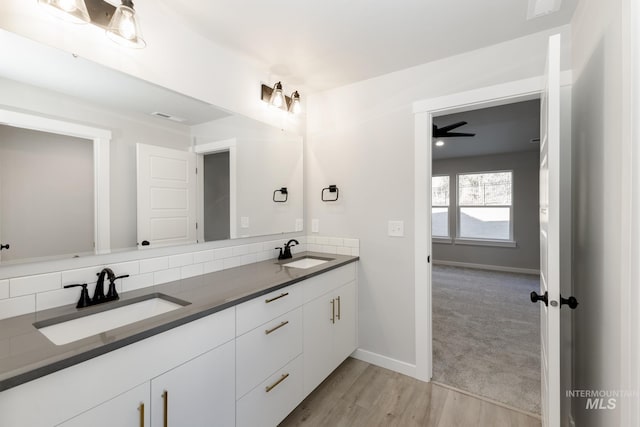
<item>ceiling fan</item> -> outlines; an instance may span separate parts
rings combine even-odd
[[[475,136],[475,133],[471,133],[449,132],[452,130],[465,125],[468,123],[466,121],[462,121],[450,125],[444,126],[440,128],[434,124],[432,126],[432,134],[433,138],[458,137],[471,137]]]

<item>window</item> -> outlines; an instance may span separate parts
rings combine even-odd
[[[434,176],[432,179],[432,236],[448,238],[450,236],[449,231],[449,217],[450,181],[449,176]]]
[[[458,237],[462,238],[512,241],[512,171],[501,171],[499,172],[464,174],[458,175]]]

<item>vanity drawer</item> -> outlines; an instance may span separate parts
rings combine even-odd
[[[301,355],[271,376],[237,402],[236,407],[236,427],[275,426],[283,420],[303,399],[303,356]]]
[[[305,304],[343,285],[353,281],[356,279],[356,263],[354,262],[346,265],[316,276],[301,282],[304,287],[304,296],[303,300]]]
[[[278,369],[283,366],[302,353],[303,343],[302,306],[293,311],[285,314],[241,336],[236,339],[236,397],[240,398]]]
[[[236,306],[236,335],[239,336],[269,321],[302,305],[302,290],[301,285],[298,284],[289,286],[251,300]]]

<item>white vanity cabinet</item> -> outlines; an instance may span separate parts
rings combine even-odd
[[[355,273],[353,264],[334,270],[334,280],[323,282],[321,289],[310,290],[307,294],[309,299],[304,306],[304,390],[305,396],[311,392],[339,365],[357,348],[356,321],[357,317]],[[331,287],[335,288],[318,296],[316,294]],[[346,281],[349,283],[340,285]]]

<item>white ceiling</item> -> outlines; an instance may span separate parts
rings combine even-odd
[[[539,138],[540,130],[540,101],[538,99],[528,101],[436,117],[433,120],[434,124],[441,127],[462,121],[469,123],[450,132],[476,133],[475,137],[453,137],[441,138],[446,144],[441,147],[433,146],[433,160],[449,158],[465,157],[524,151],[539,151],[539,143],[531,143],[531,139]]]
[[[284,79],[287,85],[304,85],[308,91],[322,90],[347,84],[516,38],[569,23],[578,0],[563,0],[560,11],[527,21],[528,0],[324,0],[315,2],[300,0],[245,0],[233,2],[220,0],[192,0],[188,1],[158,0],[164,8],[172,10],[196,31],[220,45],[239,51],[256,60]]]

